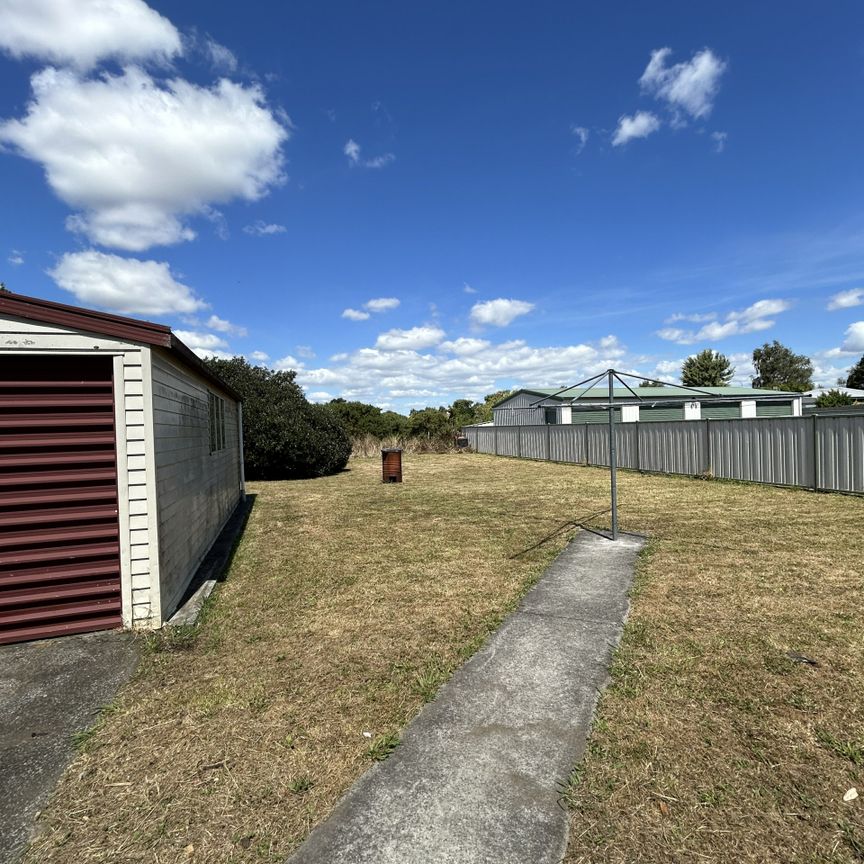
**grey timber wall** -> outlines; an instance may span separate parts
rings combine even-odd
[[[768,417],[745,419],[631,423],[615,425],[618,467],[661,473],[693,475],[709,473],[718,478],[864,494],[864,414],[842,416]],[[608,465],[608,425],[586,423],[555,426],[468,426],[463,430],[475,452],[506,456],[601,466]]]
[[[167,618],[175,609],[195,571],[239,501],[241,493],[237,403],[193,372],[154,352],[152,367],[156,482],[158,506],[160,571],[163,615]],[[208,394],[210,390],[225,398],[225,447],[215,453],[210,451],[208,416]]]

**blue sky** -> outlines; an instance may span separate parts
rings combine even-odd
[[[837,0],[818,9],[805,2],[697,3],[311,3],[109,0],[0,0],[0,182],[4,191],[0,278],[14,291],[167,322],[199,353],[240,354],[277,368],[293,368],[311,399],[356,398],[401,410],[482,395],[508,386],[568,384],[609,366],[674,380],[685,357],[708,346],[732,356],[740,383],[749,383],[752,348],[775,338],[813,358],[818,383],[829,385],[864,353],[864,114],[864,6]]]

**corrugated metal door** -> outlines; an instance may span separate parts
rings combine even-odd
[[[0,355],[0,644],[121,626],[120,566],[112,366],[111,357]]]

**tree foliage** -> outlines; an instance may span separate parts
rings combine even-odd
[[[837,389],[831,389],[817,397],[815,404],[819,408],[828,408],[849,406],[856,404],[855,399],[849,395]]]
[[[753,350],[753,362],[757,375],[752,380],[753,387],[796,392],[802,392],[812,389],[813,366],[809,358],[804,355],[795,354],[788,348],[775,340]]]
[[[392,411],[383,411],[377,406],[356,401],[347,401],[341,398],[331,400],[327,407],[340,419],[351,439],[367,435],[380,439],[392,437],[401,437],[407,433],[408,421],[405,416]]]
[[[643,380],[638,384],[638,388],[659,388],[667,386],[664,382],[657,380]]]
[[[690,387],[720,387],[727,386],[734,376],[735,370],[730,361],[725,355],[712,349],[705,349],[697,354],[687,358],[682,365],[682,385]]]
[[[295,381],[294,371],[275,371],[259,366],[253,366],[240,356],[228,360],[212,358],[204,361],[214,373],[238,392],[243,400],[244,440],[244,457],[246,476],[250,479],[274,480],[321,476],[334,473],[344,468],[351,451],[350,440],[339,418],[324,406],[310,404]]]
[[[852,367],[846,380],[845,386],[855,389],[864,389],[864,355],[862,355],[861,359]]]

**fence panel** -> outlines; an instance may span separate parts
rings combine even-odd
[[[864,415],[857,415],[686,421],[616,424],[617,463],[621,467],[664,473],[694,475],[709,471],[720,478],[848,492],[864,493]],[[604,424],[578,424],[572,425],[503,427],[475,426],[464,429],[472,448],[477,452],[603,466],[608,465],[608,426]]]

